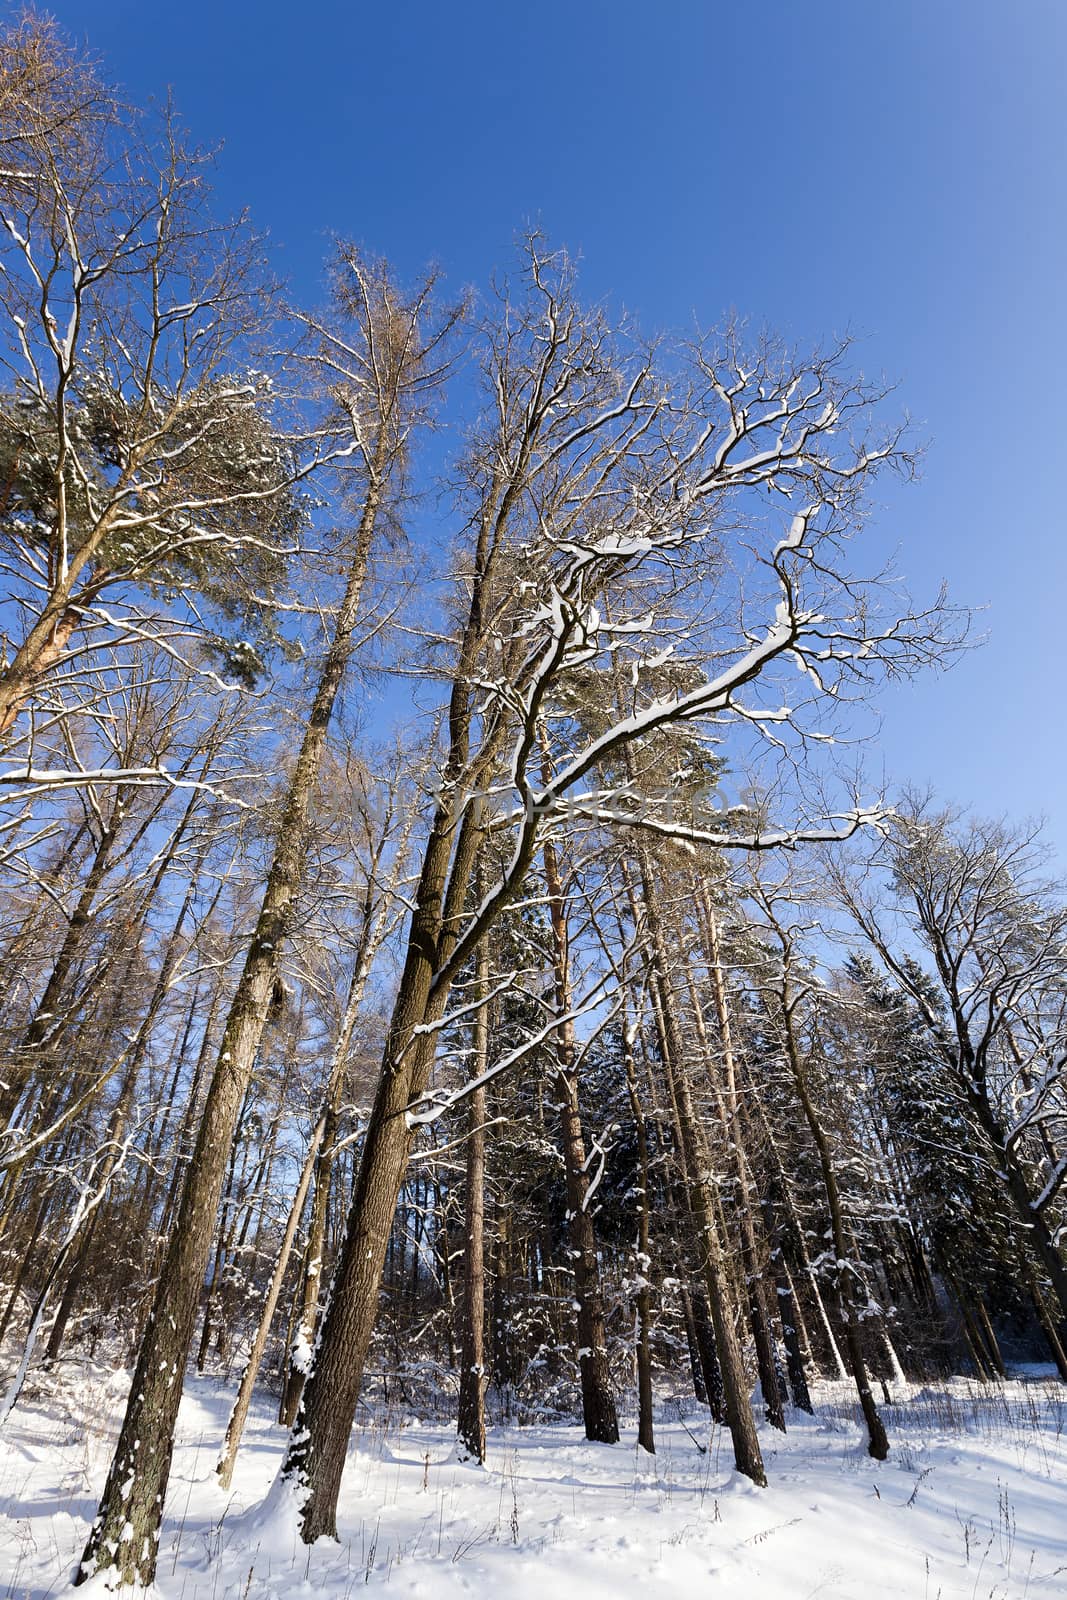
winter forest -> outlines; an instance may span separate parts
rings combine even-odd
[[[1067,899],[1039,825],[962,804],[872,760],[880,693],[979,650],[964,574],[924,593],[876,534],[885,485],[915,478],[924,443],[890,382],[870,378],[849,338],[807,347],[741,318],[657,333],[583,289],[582,265],[536,224],[469,289],[433,266],[414,277],[343,234],[327,242],[319,299],[295,300],[254,225],[216,204],[213,163],[170,105],[132,106],[101,57],[31,12],[5,20],[0,63],[0,1594],[150,1590],[161,1597],[351,1595],[368,1584],[443,1595],[563,1593],[996,1597],[1067,1594],[1061,1504],[1067,1442]]]

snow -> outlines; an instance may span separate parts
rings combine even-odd
[[[1034,1372],[998,1388],[963,1380],[903,1391],[885,1411],[893,1448],[886,1463],[867,1457],[847,1385],[820,1383],[814,1419],[790,1412],[787,1436],[761,1429],[771,1487],[760,1491],[735,1473],[722,1430],[709,1433],[705,1409],[660,1398],[655,1459],[637,1450],[632,1416],[617,1447],[586,1444],[578,1426],[494,1426],[486,1468],[456,1460],[453,1428],[393,1412],[368,1416],[353,1438],[340,1507],[340,1543],[323,1539],[309,1552],[296,1537],[296,1504],[275,1478],[284,1438],[269,1395],[256,1399],[230,1493],[220,1490],[213,1469],[231,1398],[219,1383],[193,1379],[183,1400],[154,1595],[159,1600],[319,1596],[319,1600],[344,1600],[369,1588],[437,1600],[494,1594],[513,1600],[539,1600],[547,1591],[562,1600],[676,1600],[679,1595],[759,1596],[759,1600],[1035,1600],[1067,1593],[1067,1539],[1061,1515],[1067,1458],[1067,1389]],[[0,1439],[0,1595],[32,1600],[63,1593],[83,1545],[119,1422],[128,1377],[67,1367],[51,1398],[23,1401]],[[78,1592],[97,1600],[105,1593],[98,1577]]]

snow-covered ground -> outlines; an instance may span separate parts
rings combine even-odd
[[[192,1381],[183,1403],[156,1589],[167,1600],[261,1600],[268,1596],[348,1600],[370,1587],[435,1600],[478,1594],[506,1600],[656,1600],[712,1593],[733,1600],[994,1600],[1067,1596],[1067,1388],[1035,1376],[994,1390],[965,1382],[912,1390],[885,1411],[893,1448],[885,1464],[868,1459],[845,1388],[822,1384],[814,1419],[791,1413],[788,1436],[761,1429],[771,1487],[759,1491],[731,1470],[729,1442],[695,1406],[682,1422],[669,1402],[663,1405],[654,1461],[637,1452],[633,1425],[616,1448],[586,1444],[577,1427],[496,1428],[485,1470],[454,1461],[451,1430],[401,1414],[369,1419],[354,1437],[342,1494],[339,1543],[322,1541],[309,1553],[285,1513],[264,1516],[262,1499],[273,1478],[284,1438],[265,1399],[252,1414],[231,1492],[221,1492],[212,1472],[230,1397],[215,1384]],[[99,1372],[70,1382],[52,1400],[20,1405],[0,1437],[0,1600],[41,1600],[64,1592],[94,1512],[128,1379]]]

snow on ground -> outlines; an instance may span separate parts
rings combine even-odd
[[[452,1431],[402,1414],[368,1418],[354,1436],[342,1493],[339,1543],[323,1540],[310,1552],[298,1542],[289,1515],[264,1516],[261,1502],[278,1464],[284,1437],[265,1396],[251,1415],[231,1492],[221,1492],[212,1471],[231,1396],[216,1384],[193,1379],[183,1401],[155,1592],[166,1600],[259,1600],[274,1596],[348,1600],[371,1588],[431,1600],[490,1595],[503,1600],[654,1600],[711,1594],[734,1600],[1000,1600],[1067,1596],[1067,1526],[1063,1510],[1067,1466],[1067,1388],[1033,1375],[995,1390],[960,1379],[937,1387],[914,1388],[885,1411],[893,1448],[885,1464],[867,1458],[846,1388],[821,1384],[814,1419],[791,1413],[788,1436],[761,1429],[771,1487],[760,1491],[732,1471],[728,1439],[694,1405],[681,1421],[677,1407],[663,1404],[654,1461],[637,1451],[633,1422],[616,1448],[587,1444],[577,1426],[496,1427],[485,1470],[452,1460]],[[0,1437],[0,1600],[40,1600],[65,1592],[96,1504],[125,1397],[127,1377],[67,1368],[68,1383],[53,1398],[20,1405]]]

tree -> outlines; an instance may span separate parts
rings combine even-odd
[[[658,806],[634,812],[623,786],[591,788],[615,752],[677,724],[774,728],[778,737],[797,724],[745,697],[782,665],[802,665],[820,698],[831,687],[866,686],[877,671],[909,671],[931,655],[944,627],[934,617],[876,622],[870,604],[854,607],[854,585],[842,565],[842,538],[860,519],[864,488],[879,466],[902,458],[896,437],[875,441],[862,430],[874,396],[840,378],[840,352],[803,367],[769,346],[746,360],[733,338],[719,357],[709,343],[685,352],[687,371],[668,392],[649,352],[577,306],[569,268],[533,240],[527,254],[525,295],[512,297],[482,333],[485,411],[464,475],[469,546],[460,568],[465,600],[450,669],[442,770],[414,900],[407,950],[331,1299],[282,1476],[296,1486],[304,1539],[334,1532],[337,1495],[368,1345],[390,1227],[453,978],[530,873],[544,821],[569,805],[573,815],[691,837]],[[754,503],[768,542],[748,576],[767,582],[770,619],[756,624],[756,597],[742,585],[728,633],[719,632],[713,674],[689,662],[690,687],[644,698],[641,675],[661,657],[683,594],[688,620],[697,615],[697,598],[717,595],[716,618],[728,611],[721,546],[741,502]],[[630,658],[635,708],[588,743],[566,708],[565,683],[621,650]],[[817,827],[727,824],[697,836],[724,849],[768,849],[806,837],[831,840],[862,825],[865,815],[854,807]],[[471,915],[463,913],[479,843],[487,827],[511,839],[507,865]],[[536,781],[543,728],[552,754],[552,778]],[[681,637],[666,646],[683,666]],[[690,651],[701,628],[683,630]]]
[[[843,1200],[838,1164],[813,1092],[809,1059],[811,1052],[804,1044],[805,1012],[820,999],[820,987],[808,967],[799,944],[790,888],[772,887],[754,875],[751,892],[760,917],[776,946],[763,981],[765,990],[773,1006],[773,1020],[779,1033],[782,1052],[816,1150],[829,1214],[833,1267],[831,1280],[844,1327],[848,1359],[868,1434],[868,1454],[883,1461],[890,1451],[885,1427],[873,1396],[862,1337],[862,1325],[870,1304]]]
[[[1060,886],[1045,880],[1036,833],[1031,829],[979,821],[913,799],[888,834],[866,877],[841,869],[834,874],[838,894],[865,940],[923,1016],[943,1070],[991,1153],[990,1171],[996,1174],[1025,1251],[1028,1244],[1052,1292],[1061,1324],[1067,1316],[1067,1271],[1056,1239],[1067,1165],[1059,1145],[1064,1120],[1067,1053],[1067,911]],[[932,965],[931,973],[911,959],[901,939],[917,936]],[[888,907],[874,892],[880,871],[888,875],[894,900]]]
[[[151,1580],[170,1464],[181,1383],[230,1148],[276,984],[281,951],[288,935],[307,844],[309,810],[323,759],[329,725],[353,647],[369,556],[391,487],[401,472],[411,430],[438,377],[434,365],[460,313],[452,308],[438,314],[431,306],[432,278],[406,298],[396,290],[385,267],[369,266],[350,250],[341,259],[355,326],[349,339],[326,328],[321,358],[336,385],[337,403],[349,412],[360,461],[356,526],[349,545],[346,585],[334,621],[275,838],[273,858],[256,924],[230,1008],[184,1184],[175,1227],[140,1348],[132,1392],[98,1514],[79,1571],[79,1582],[101,1569],[114,1569],[125,1582]]]
[[[0,196],[0,560],[7,583],[0,668],[0,741],[29,738],[23,772],[39,751],[33,734],[73,715],[85,686],[84,671],[102,653],[148,637],[191,655],[209,645],[233,679],[248,681],[261,664],[253,638],[269,639],[275,626],[270,600],[307,518],[297,484],[338,446],[337,435],[293,417],[283,423],[281,373],[263,370],[281,310],[257,241],[244,220],[222,224],[211,215],[205,156],[187,148],[171,112],[155,127],[126,109],[91,61],[67,44],[51,24],[29,14],[0,38],[0,101],[5,107]]]

